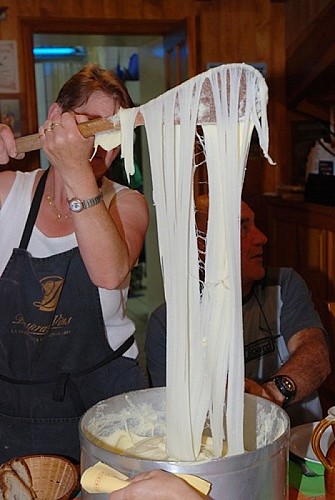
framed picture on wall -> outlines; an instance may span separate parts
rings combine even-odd
[[[18,65],[17,52],[17,46],[15,40],[1,40],[0,43],[0,93],[16,93],[20,92],[19,85]]]
[[[8,98],[8,95],[0,94],[0,122],[7,125],[11,128],[16,138],[22,135],[22,119],[21,112],[20,97],[13,97]]]

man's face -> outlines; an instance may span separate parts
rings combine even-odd
[[[267,238],[255,225],[255,215],[248,205],[244,201],[241,204],[241,264],[242,286],[242,293],[245,297],[250,291],[254,281],[262,279],[265,273],[263,265],[263,247],[267,242]]]

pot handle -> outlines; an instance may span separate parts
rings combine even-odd
[[[315,454],[322,464],[329,470],[333,470],[333,466],[328,459],[323,453],[321,449],[320,442],[323,434],[327,428],[331,425],[335,424],[335,406],[328,409],[328,416],[319,422],[315,428],[312,434],[311,442],[313,450]]]

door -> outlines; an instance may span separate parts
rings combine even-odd
[[[139,52],[141,83],[141,93],[144,103],[151,99],[149,92],[153,87],[156,96],[180,84],[189,78],[197,74],[196,52],[196,24],[198,20],[194,17],[190,17],[185,22],[181,23],[173,30],[155,42],[140,47]],[[151,264],[147,266],[147,296],[148,312],[151,312],[164,301],[164,292],[158,247],[156,215],[152,195],[152,187],[148,148],[142,133],[142,161],[144,193],[149,204],[150,220],[146,242],[146,254],[147,262]],[[161,54],[164,61],[163,67],[157,63],[157,54]]]
[[[170,89],[180,84],[184,81],[198,74],[199,70],[198,58],[199,50],[197,33],[199,32],[198,25],[198,19],[195,15],[187,18],[186,22],[182,26],[166,35],[164,38],[165,64],[165,73],[166,89]],[[201,161],[195,171],[194,180],[194,194],[195,198],[207,192],[207,180],[208,182],[207,170],[205,161]],[[197,156],[200,160],[201,147],[196,143]]]
[[[96,20],[90,24],[85,20],[63,20],[61,24],[56,20],[26,19],[21,20],[21,29],[24,50],[26,90],[26,128],[25,133],[35,133],[38,128],[36,93],[33,52],[33,37],[34,33],[45,34],[74,34],[120,36],[155,36],[160,40],[157,44],[157,49],[161,56],[163,64],[162,77],[157,78],[157,71],[162,71],[157,65],[157,59],[150,59],[148,50],[141,47],[141,52],[146,56],[142,58],[140,52],[140,71],[141,85],[147,93],[141,91],[143,103],[198,73],[198,53],[197,47],[198,31],[197,26],[198,20],[194,15],[181,21],[163,21],[159,24],[154,20],[147,21],[143,20]],[[154,208],[152,202],[151,180],[149,162],[142,158],[144,193],[148,201],[150,212],[150,225],[146,240],[147,285],[148,293],[148,309],[149,313],[164,300],[163,288],[158,250]],[[30,169],[39,167],[39,153],[30,153],[27,164]],[[149,95],[155,85],[156,95]],[[149,69],[155,69],[155,75],[150,74]],[[143,145],[142,151],[146,150]]]
[[[166,89],[170,89],[178,85],[189,78],[193,77],[198,73],[199,67],[197,57],[199,52],[197,47],[198,19],[196,16],[189,16],[182,25],[169,33],[164,38],[165,68],[165,73]]]
[[[175,58],[176,66],[173,72],[177,74],[182,74],[188,77],[194,76],[198,71],[198,56],[197,45],[198,31],[197,27],[198,21],[197,17],[192,16],[180,21],[163,21],[158,25],[156,20],[132,20],[131,24],[129,20],[97,19],[92,23],[87,23],[87,20],[63,20],[61,25],[58,20],[48,19],[21,19],[21,26],[23,53],[25,64],[26,99],[24,116],[26,125],[24,133],[35,133],[38,128],[33,50],[33,37],[34,33],[67,34],[87,34],[129,36],[139,35],[148,36],[161,36],[173,40],[175,34],[180,33],[180,37],[175,39],[186,48]],[[167,42],[167,47],[172,48],[173,42]],[[184,70],[187,61],[187,74]],[[180,40],[184,37],[185,43]]]

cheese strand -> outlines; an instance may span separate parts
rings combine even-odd
[[[202,435],[208,424],[213,438],[215,457],[221,457],[224,438],[228,444],[228,455],[243,453],[244,365],[240,260],[240,212],[241,196],[252,131],[256,129],[264,155],[273,163],[268,154],[268,129],[266,113],[267,91],[265,80],[257,70],[244,64],[231,64],[217,67],[195,77],[139,108],[144,118],[149,148],[154,202],[156,209],[159,248],[167,309],[167,376],[166,429],[168,454],[177,460],[194,461],[199,455]],[[202,155],[207,167],[208,181],[209,209],[206,245],[204,283],[199,283],[199,259],[197,243],[198,232],[195,221],[194,176],[198,160]],[[194,154],[198,123],[202,123],[201,155]],[[205,125],[203,117],[209,114],[215,117],[215,123]],[[132,116],[124,127],[130,134]]]

